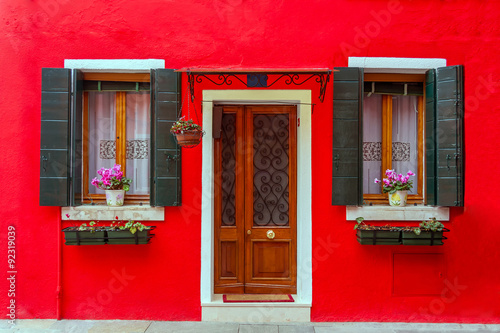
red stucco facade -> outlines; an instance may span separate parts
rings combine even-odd
[[[2,128],[0,135],[1,158],[0,171],[4,178],[1,197],[0,250],[2,260],[0,308],[8,307],[7,227],[16,227],[16,294],[17,318],[57,318],[58,237],[62,236],[60,230],[71,223],[61,223],[59,207],[39,207],[40,92],[42,67],[64,67],[64,59],[165,59],[165,68],[330,68],[347,65],[348,56],[376,57],[443,58],[450,65],[463,64],[465,69],[465,134],[466,159],[465,208],[450,208],[449,238],[443,247],[412,247],[362,246],[356,242],[352,221],[346,221],[346,207],[331,205],[332,145],[332,85],[330,81],[323,104],[316,96],[317,85],[311,83],[303,89],[313,89],[312,142],[312,258],[313,298],[311,312],[311,321],[383,321],[500,323],[500,225],[496,218],[500,207],[495,193],[499,162],[500,64],[498,54],[500,35],[500,4],[495,1],[338,1],[334,2],[266,1],[251,2],[236,0],[159,2],[107,1],[72,2],[60,0],[4,1],[0,5],[2,20],[0,97]],[[201,176],[201,147],[183,151],[182,174],[182,207],[165,207],[165,220],[157,223],[156,238],[148,246],[63,246],[61,314],[63,318],[96,319],[200,320]],[[394,266],[401,262],[400,254],[440,253],[443,261],[402,266],[405,271],[420,267],[416,274],[438,264],[447,276],[438,296],[402,296],[393,294],[394,286],[413,288],[427,282],[407,273],[403,281],[394,279]],[[203,86],[197,85],[196,95],[200,96]]]

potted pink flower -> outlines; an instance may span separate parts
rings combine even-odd
[[[383,193],[388,193],[389,200],[390,206],[406,206],[408,192],[413,186],[413,181],[408,178],[415,175],[410,169],[406,175],[398,174],[393,170],[388,169],[386,172],[386,177],[382,181],[375,178],[375,183],[382,183],[383,187]]]
[[[109,206],[122,206],[124,202],[125,192],[129,190],[132,180],[123,176],[123,172],[121,170],[121,165],[115,164],[113,168],[108,169],[104,168],[104,167],[97,171],[98,175],[100,175],[101,179],[94,178],[90,183],[100,189],[105,191],[107,204]]]

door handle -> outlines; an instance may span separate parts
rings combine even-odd
[[[275,232],[272,230],[268,230],[266,234],[268,239],[272,239],[271,240],[275,238]]]
[[[251,235],[252,231],[249,229],[248,231],[247,229],[247,234],[250,235]]]

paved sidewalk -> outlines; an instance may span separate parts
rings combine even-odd
[[[44,332],[59,333],[82,333],[86,332],[99,333],[168,333],[172,332],[187,333],[288,333],[324,333],[328,332],[349,333],[411,333],[415,332],[424,333],[481,332],[500,332],[500,325],[476,324],[434,324],[412,323],[355,323],[351,322],[341,323],[324,322],[320,323],[302,323],[256,324],[234,323],[194,322],[142,321],[114,320],[17,320],[15,326],[10,325],[7,320],[0,320],[0,333],[7,332],[40,333]]]

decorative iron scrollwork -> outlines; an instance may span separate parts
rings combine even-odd
[[[288,172],[289,162],[289,120],[287,114],[280,114],[268,115],[264,114],[255,116],[253,121],[254,129],[253,159],[254,169],[254,201],[253,205],[254,211],[253,224],[256,226],[289,226],[289,176]]]
[[[310,80],[314,78],[316,82],[320,84],[319,94],[319,98],[322,103],[324,100],[325,94],[328,83],[330,80],[331,70],[323,72],[292,72],[288,73],[276,72],[270,72],[265,74],[266,76],[273,75],[278,77],[266,84],[268,89],[281,80],[284,80],[284,85],[302,85]],[[194,102],[194,90],[195,83],[202,83],[203,79],[206,79],[217,86],[221,86],[225,85],[229,86],[233,84],[233,79],[240,82],[245,85],[248,83],[239,77],[242,75],[246,75],[252,72],[244,72],[222,73],[211,72],[195,73],[188,71],[187,73],[192,102]]]
[[[235,137],[236,129],[236,114],[223,114],[222,119],[222,151],[221,153],[222,161],[221,165],[222,169],[221,180],[222,202],[222,211],[221,222],[223,226],[232,226],[236,225],[236,201],[235,197],[236,167]]]

